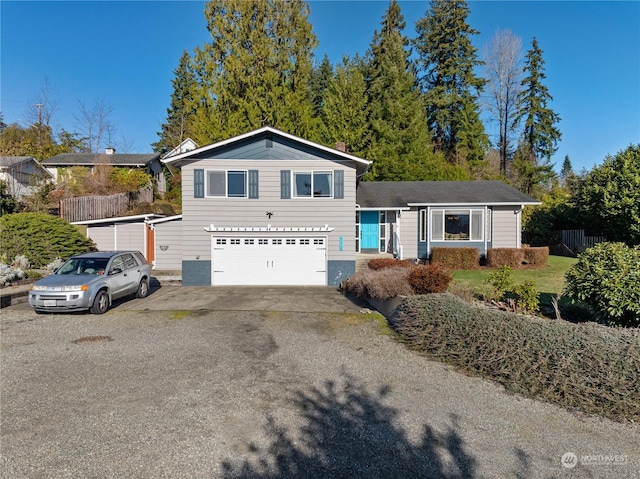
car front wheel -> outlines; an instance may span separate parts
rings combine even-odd
[[[149,283],[148,279],[144,278],[140,281],[135,297],[140,298],[144,298],[148,295],[149,291]]]
[[[103,314],[108,310],[109,306],[109,299],[106,291],[102,290],[98,292],[98,293],[90,310],[92,314]]]

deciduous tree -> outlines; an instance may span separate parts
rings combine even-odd
[[[507,165],[515,150],[515,142],[517,142],[518,126],[516,119],[518,111],[518,96],[521,90],[522,63],[522,41],[509,30],[498,29],[495,34],[490,44],[485,50],[484,59],[487,82],[485,99],[488,110],[498,127],[498,135],[497,146],[500,157],[500,171],[503,175],[507,175]]]

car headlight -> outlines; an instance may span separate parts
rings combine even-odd
[[[31,289],[34,291],[43,291],[49,289],[45,286],[37,285],[33,285]]]
[[[80,291],[84,291],[88,290],[88,285],[75,285],[71,286],[62,286],[60,290],[64,292]]]

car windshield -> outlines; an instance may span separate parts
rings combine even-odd
[[[59,268],[56,274],[66,275],[81,274],[92,274],[94,275],[103,274],[109,259],[103,259],[71,258]]]

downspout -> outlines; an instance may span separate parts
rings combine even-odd
[[[430,255],[430,241],[431,219],[431,207],[429,206],[428,205],[427,209],[425,223],[426,229],[425,234],[426,244],[427,246],[425,262],[429,259]],[[420,236],[420,231],[419,234]]]
[[[488,206],[485,205],[484,210],[484,252],[483,254],[486,259],[487,254],[488,244],[488,228],[489,224],[487,220],[488,218]]]

